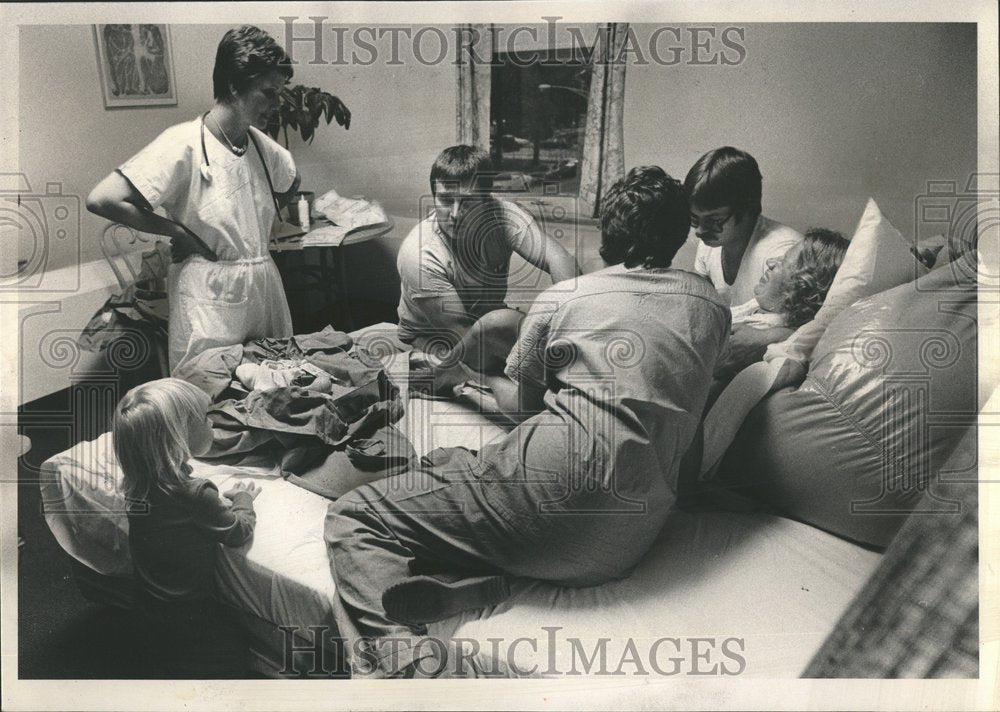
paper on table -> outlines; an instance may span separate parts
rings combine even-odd
[[[359,228],[387,222],[387,216],[381,206],[377,203],[362,199],[351,199],[340,196],[335,190],[330,190],[314,202],[314,210],[323,215],[335,225],[352,230]]]
[[[351,229],[347,227],[325,223],[320,223],[302,237],[302,247],[310,246],[312,247],[319,246],[339,246],[343,243],[346,236]]]
[[[289,222],[281,221],[276,220],[272,228],[269,249],[281,251],[300,247],[300,242],[302,235],[302,227]]]

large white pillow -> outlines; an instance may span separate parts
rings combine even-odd
[[[813,350],[830,322],[843,310],[859,300],[913,280],[927,271],[913,256],[910,244],[882,213],[874,199],[869,198],[846,254],[822,306],[811,321],[803,325],[785,341],[769,346],[764,357],[765,362],[786,357],[807,367]]]

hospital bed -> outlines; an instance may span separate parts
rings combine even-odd
[[[677,511],[633,574],[626,579],[590,588],[570,589],[537,582],[517,584],[511,599],[489,609],[470,611],[429,626],[430,637],[441,641],[435,672],[443,677],[592,675],[798,677],[878,563],[881,555],[798,521],[762,513]],[[253,479],[261,485],[254,539],[242,548],[224,548],[216,570],[219,595],[241,615],[250,634],[257,668],[268,675],[330,675],[343,668],[328,640],[336,634],[332,609],[335,591],[323,536],[328,500],[281,479],[271,462],[232,466],[195,461],[193,474],[214,481],[223,492],[233,481]],[[118,469],[108,433],[50,458],[42,467],[41,489],[46,520],[61,546],[73,557],[88,595],[112,602],[129,584],[128,538]],[[480,447],[505,432],[500,423],[462,402],[407,399],[404,419],[398,424],[420,455],[442,446]],[[384,367],[406,397],[407,353],[386,354]],[[380,325],[363,331],[376,334],[392,326]]]

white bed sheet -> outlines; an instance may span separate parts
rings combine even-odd
[[[255,501],[257,524],[252,542],[239,548],[222,547],[216,569],[218,589],[225,599],[277,625],[305,626],[329,623],[334,586],[328,567],[322,531],[328,500],[286,482],[277,473],[275,467],[238,467],[214,465],[196,460],[191,462],[194,476],[212,480],[222,493],[238,480],[255,480],[263,489]],[[132,572],[128,548],[128,525],[121,488],[122,474],[113,453],[110,433],[92,441],[84,441],[45,462],[42,468],[42,499],[46,520],[61,546],[82,563],[106,575],[127,576]]]
[[[583,672],[580,652],[589,656],[605,636],[607,665],[616,670],[630,638],[648,664],[650,646],[660,637],[741,638],[746,667],[742,675],[786,677],[798,675],[878,562],[879,556],[817,529],[779,517],[751,514],[687,514],[678,512],[632,578],[598,587],[571,590],[538,583],[520,586],[511,600],[492,609],[467,613],[431,626],[431,634],[443,640],[475,639],[476,652],[468,642],[451,649],[443,674],[456,676],[564,674],[575,665]],[[243,548],[224,548],[216,571],[222,597],[266,621],[301,628],[333,625],[332,604],[334,590],[323,534],[328,500],[280,479],[274,467],[231,467],[195,461],[194,475],[212,480],[224,492],[234,480],[256,479],[262,490],[255,503],[258,516],[254,539]],[[70,554],[101,573],[125,576],[129,571],[127,527],[120,490],[121,476],[107,434],[94,441],[82,442],[43,464],[41,489],[48,523],[59,542]],[[406,404],[406,414],[399,424],[421,456],[436,447],[460,445],[477,450],[504,430],[460,403],[413,399]],[[405,393],[407,354],[397,354],[386,358],[386,368]],[[659,645],[661,668],[669,668],[670,642]],[[559,628],[552,647],[544,626]],[[734,658],[720,659],[716,648],[713,660],[734,668]],[[642,674],[635,665],[625,664],[625,674]],[[607,673],[595,664],[589,674]],[[579,649],[568,638],[579,638]],[[536,641],[515,643],[520,638]]]
[[[520,586],[509,600],[489,610],[468,612],[431,626],[430,636],[449,642],[448,660],[436,664],[450,677],[556,677],[564,675],[640,675],[652,678],[705,674],[716,678],[731,674],[759,678],[798,677],[880,559],[880,555],[804,524],[776,516],[745,513],[675,513],[635,572],[625,580],[588,588],[565,588],[534,582]]]

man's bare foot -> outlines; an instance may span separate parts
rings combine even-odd
[[[414,354],[410,361],[409,380],[409,390],[411,394],[427,398],[439,398],[450,399],[454,397],[456,388],[468,380],[469,376],[464,368],[460,365],[445,367],[440,365],[440,361],[426,354]]]

